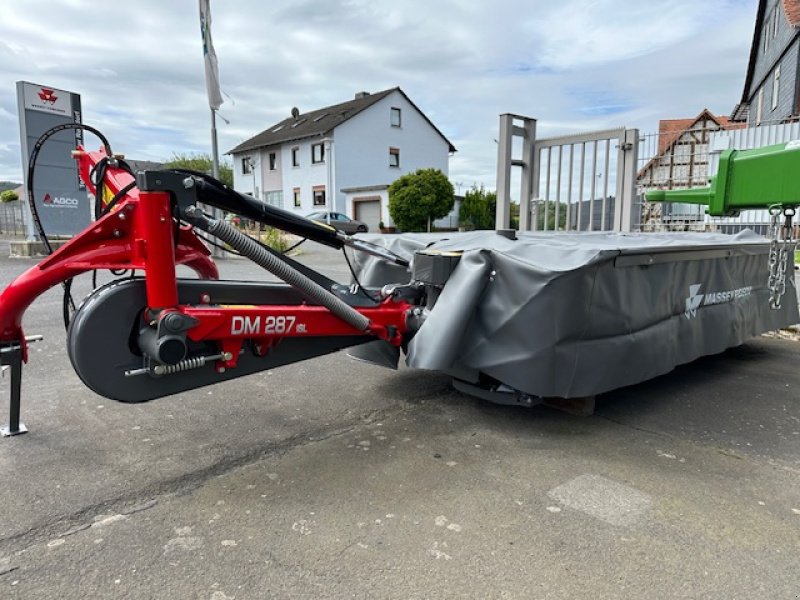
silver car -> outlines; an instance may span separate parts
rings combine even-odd
[[[368,232],[368,226],[362,221],[352,219],[341,213],[337,212],[316,211],[306,215],[306,218],[329,225],[347,234],[362,233]]]

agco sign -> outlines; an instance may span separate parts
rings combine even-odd
[[[43,199],[43,206],[48,207],[73,208],[78,208],[79,202],[77,198],[66,196],[54,196],[46,192]]]

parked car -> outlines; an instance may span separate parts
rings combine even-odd
[[[358,220],[352,219],[341,213],[336,212],[316,211],[305,216],[309,219],[330,225],[339,230],[347,234],[362,233],[368,232],[368,226],[363,222]]]

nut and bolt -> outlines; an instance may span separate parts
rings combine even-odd
[[[200,295],[200,302],[203,304],[210,304],[211,298],[210,300],[210,295],[205,293]]]

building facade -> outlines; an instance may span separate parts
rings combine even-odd
[[[711,134],[718,131],[745,128],[745,123],[731,122],[728,117],[715,115],[706,108],[693,118],[661,120],[655,141],[658,150],[636,174],[639,192],[656,189],[666,190],[704,187],[709,184],[709,155]],[[679,231],[705,228],[704,206],[679,203],[642,203],[641,227],[643,231]]]
[[[436,168],[448,175],[449,156],[456,149],[399,87],[375,93],[360,92],[350,101],[304,113],[294,108],[290,117],[270,127],[231,150],[234,166],[234,186],[238,191],[251,194],[269,203],[300,214],[321,210],[337,211],[366,222],[371,231],[377,230],[379,221],[391,226],[388,208],[388,187],[398,177],[421,168]]]
[[[746,120],[749,126],[778,123],[796,119],[800,113],[800,93],[798,75],[800,67],[800,0],[760,0],[744,89],[741,101],[736,107],[732,116],[736,120]]]

